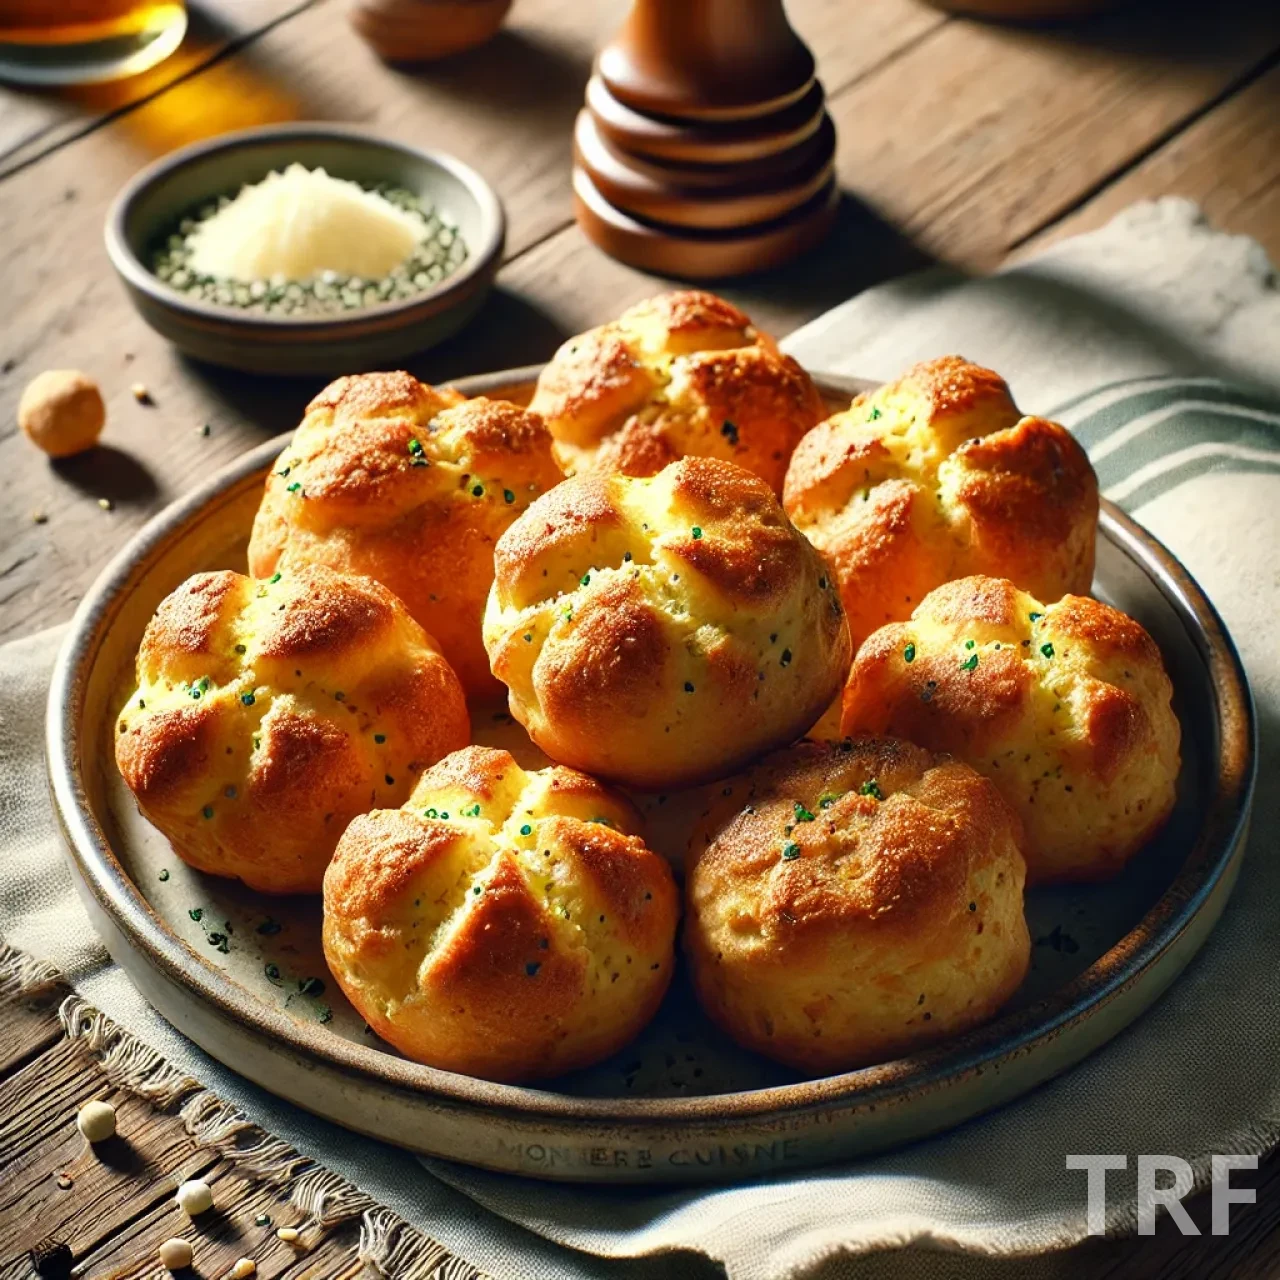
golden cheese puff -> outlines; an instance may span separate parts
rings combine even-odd
[[[1024,864],[1019,848],[1020,823],[993,785],[968,766],[891,739],[863,739],[834,744],[807,741],[775,753],[725,787],[692,839],[687,885],[686,946],[697,996],[710,1017],[741,1044],[812,1075],[829,1074],[885,1061],[977,1025],[992,1016],[1017,989],[1028,969],[1030,942],[1023,912]]]
[[[1046,600],[1091,589],[1099,502],[1096,477],[1082,448],[1061,425],[1021,414],[1000,375],[952,355],[916,365],[895,381],[857,397],[849,408],[815,427],[796,448],[786,479],[783,502],[792,521],[826,557],[838,577],[855,647],[880,625],[906,618],[926,593],[949,579],[977,573],[1008,578]]]
[[[555,1075],[602,1060],[631,1040],[656,1012],[671,976],[679,900],[668,865],[639,838],[638,816],[627,800],[584,775],[559,766],[528,773],[506,752],[473,746],[451,755],[424,774],[404,808],[365,814],[348,827],[325,877],[323,937],[329,967],[352,1003],[375,1031],[409,1057],[436,1067],[495,1080],[516,1080]]]
[[[405,372],[358,375],[337,380],[312,400],[302,422],[269,475],[248,552],[251,574],[265,578],[280,569],[319,562],[339,571],[369,575],[391,589],[436,640],[470,695],[492,695],[500,692],[489,671],[480,633],[484,605],[493,575],[493,547],[499,536],[531,501],[562,478],[551,454],[551,440],[540,418],[505,402],[463,398],[457,391],[427,387]]]
[[[1097,880],[1113,875],[1158,831],[1173,807],[1180,762],[1180,728],[1171,706],[1172,687],[1153,639],[1134,619],[1094,599],[1070,595],[1048,606],[1002,579],[969,577],[936,589],[921,602],[909,621],[881,628],[864,643],[855,660],[843,698],[843,732],[892,733],[960,758],[990,778],[1023,819],[1029,879],[1033,881]]]
[[[734,464],[715,459],[686,458],[651,479],[590,472],[571,478],[534,503],[500,540],[484,633],[494,672],[510,688],[510,711],[548,756],[596,775],[642,788],[679,787],[721,776],[757,754],[802,735],[836,697],[851,651],[837,590],[818,554],[792,527],[765,482]]]
[[[19,426],[28,439],[51,458],[69,457],[87,451],[97,443],[106,421],[106,409],[100,388],[94,380],[78,370],[49,370],[40,373],[27,384],[20,399],[17,414]]]
[[[278,893],[317,892],[332,851],[350,819],[374,807],[398,804],[408,795],[422,770],[469,739],[469,723],[462,686],[431,640],[392,594],[373,580],[340,576],[319,565],[257,581],[229,571],[198,574],[165,598],[145,631],[137,659],[137,687],[118,716],[117,765],[143,813],[168,839],[180,858],[203,872],[240,879],[254,889]]]
[[[651,476],[682,456],[717,457],[737,463],[763,478],[779,494],[792,450],[805,432],[822,418],[826,408],[811,380],[797,362],[779,352],[772,338],[756,329],[743,312],[712,293],[680,290],[641,302],[612,321],[566,342],[542,372],[530,407],[545,418],[556,441],[556,454],[566,473],[596,469]]]

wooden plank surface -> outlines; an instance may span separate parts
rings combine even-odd
[[[61,1030],[56,1020],[51,1020],[47,1011],[32,1009],[21,1003],[0,1004],[0,1026],[4,1027],[0,1035],[0,1083],[61,1039]]]
[[[412,74],[384,67],[350,32],[328,4],[301,13],[250,46],[57,152],[0,190],[0,274],[7,286],[6,312],[23,320],[6,326],[0,344],[0,639],[65,617],[111,553],[145,519],[244,448],[294,424],[317,384],[249,378],[191,364],[176,354],[137,317],[99,248],[102,220],[115,190],[146,160],[193,139],[240,125],[302,116],[357,121],[406,140],[441,146],[474,161],[502,193],[509,215],[509,252],[515,257],[569,224],[569,133],[598,35],[596,6],[576,0],[521,0],[510,27],[489,45],[444,65]],[[910,0],[882,0],[850,10],[842,0],[802,0],[792,6],[796,20],[824,54],[822,72],[832,84],[849,86],[942,24],[940,16]],[[49,465],[18,434],[13,417],[22,387],[36,372],[49,367],[81,367],[99,380],[108,403],[108,428],[102,449],[82,458]],[[476,354],[468,365],[465,345],[441,349],[418,367],[431,377],[456,376],[485,367],[477,361],[545,358],[564,335],[537,312],[500,292],[474,325],[502,355]],[[152,391],[155,407],[140,407],[128,389],[139,380]],[[79,246],[75,272],[65,270],[67,244]],[[593,295],[600,315],[607,304],[603,279]]]
[[[300,1217],[275,1188],[244,1177],[224,1159],[195,1145],[178,1117],[113,1088],[85,1047],[65,1041],[53,1010],[10,1005],[0,1009],[0,1061],[14,1057],[16,1039],[32,1040],[31,1026],[49,1047],[19,1070],[0,1077],[0,1278],[31,1276],[28,1252],[35,1242],[51,1238],[68,1243],[85,1277],[154,1277],[163,1273],[156,1262],[159,1243],[175,1235],[193,1242],[196,1274],[212,1279],[227,1276],[238,1257],[252,1256],[263,1279],[309,1275],[331,1278],[360,1272],[353,1262],[358,1223],[348,1224],[324,1237],[308,1233],[297,1246],[278,1240],[276,1228],[300,1225]],[[110,1101],[117,1110],[117,1138],[91,1148],[74,1126],[77,1109],[94,1097]],[[207,1181],[214,1193],[215,1208],[194,1223],[173,1202],[176,1185],[193,1176]],[[271,1218],[269,1225],[255,1222],[261,1214]]]
[[[212,62],[215,58],[242,45],[284,19],[322,0],[192,0],[188,7],[188,29],[181,46],[173,55],[143,74],[113,82],[56,91],[42,91],[0,86],[0,177],[8,175],[100,125],[106,119],[160,93],[164,89]]]
[[[1127,5],[1077,26],[1030,29],[966,22],[949,23],[877,75],[871,75],[839,100],[840,164],[846,187],[927,253],[968,268],[989,269],[1011,248],[1071,208],[1081,193],[1106,182],[1269,59],[1280,43],[1280,6],[1251,0],[1223,0],[1216,4]]]
[[[1280,263],[1280,68],[1278,64],[1220,103],[1080,207],[1032,239],[1022,250],[1028,254],[1048,243],[1098,227],[1136,201],[1172,194],[1194,199],[1211,224],[1260,241],[1273,263]]]
[[[509,257],[493,299],[468,333],[413,365],[432,380],[545,357],[561,339],[665,284],[598,255],[570,223],[568,133],[607,7],[579,0],[518,0],[507,30],[489,47],[413,74],[386,68],[349,35],[338,0],[220,0],[206,12],[224,12],[182,56],[110,100],[65,102],[0,92],[0,278],[6,286],[5,320],[0,321],[0,638],[65,618],[102,563],[145,518],[225,460],[295,420],[314,384],[253,379],[195,366],[174,355],[131,311],[99,248],[102,217],[113,193],[140,164],[185,142],[250,123],[306,117],[362,122],[392,136],[458,151],[494,180],[510,211]],[[836,234],[808,260],[724,290],[780,335],[865,286],[938,258],[977,270],[1101,222],[1135,200],[1177,192],[1199,201],[1216,225],[1256,237],[1280,260],[1280,5],[1229,0],[1216,5],[1140,2],[1090,21],[1032,30],[951,20],[912,0],[791,0],[790,15],[816,50],[840,135],[839,167],[845,197]],[[69,1233],[88,1275],[155,1276],[154,1248],[165,1235],[192,1231],[170,1200],[178,1176],[204,1169],[226,1211],[200,1238],[199,1273],[220,1277],[243,1252],[256,1257],[264,1275],[352,1275],[353,1226],[301,1256],[251,1224],[261,1205],[282,1225],[277,1198],[194,1148],[178,1120],[120,1099],[128,1149],[100,1161],[73,1130],[74,1109],[105,1086],[85,1051],[64,1044],[51,1010],[0,1008],[0,1280],[30,1274],[23,1251],[45,1227]],[[1146,1276],[1258,1280],[1280,1274],[1280,1159],[1233,1181],[1258,1187],[1258,1205],[1234,1210],[1231,1236],[1183,1239],[1166,1215],[1153,1237],[1090,1242],[1037,1264],[1037,1276],[1128,1280]],[[102,382],[110,413],[106,447],[82,459],[50,466],[17,436],[13,414],[22,385],[42,367],[83,366]],[[1021,1262],[992,1264],[992,1280],[1018,1280]],[[137,405],[128,389],[137,380],[153,391],[155,407]],[[1207,1234],[1210,1202],[1202,1196],[1189,1208]]]

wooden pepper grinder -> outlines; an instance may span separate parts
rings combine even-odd
[[[790,27],[781,0],[636,0],[622,28],[599,56],[575,130],[574,194],[577,219],[589,238],[611,256],[644,270],[696,279],[715,279],[775,266],[815,244],[830,229],[837,202],[834,168],[835,129],[827,114],[812,55]]]

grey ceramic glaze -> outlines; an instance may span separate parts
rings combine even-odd
[[[189,870],[138,814],[114,767],[111,741],[116,713],[131,689],[133,657],[143,628],[160,599],[193,571],[243,565],[245,544],[266,471],[283,444],[279,438],[251,452],[152,521],[105,571],[78,610],[49,693],[48,750],[53,793],[86,904],[113,955],[156,1008],[207,1051],[269,1090],[353,1129],[414,1149],[537,1177],[625,1182],[737,1179],[887,1147],[950,1126],[1009,1100],[1076,1063],[1138,1017],[1171,983],[1210,933],[1236,878],[1253,783],[1254,727],[1246,679],[1220,619],[1183,568],[1149,535],[1104,503],[1095,589],[1147,626],[1161,647],[1175,685],[1186,750],[1177,808],[1163,835],[1108,884],[1032,890],[1027,903],[1034,947],[1032,972],[1010,1007],[989,1025],[906,1059],[823,1079],[807,1080],[739,1049],[717,1033],[698,1012],[681,973],[651,1028],[612,1061],[538,1089],[498,1085],[405,1061],[368,1033],[327,974],[318,941],[319,907],[314,899],[266,899]],[[678,861],[686,824],[699,809],[697,793],[645,799],[653,847]],[[499,707],[475,707],[476,738],[508,747],[531,764],[539,754]],[[464,391],[527,399],[535,369],[460,382]],[[825,380],[828,398],[846,403],[854,384]]]

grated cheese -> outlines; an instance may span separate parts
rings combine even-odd
[[[190,266],[202,275],[243,282],[278,279],[303,283],[328,273],[377,279],[407,261],[428,231],[422,219],[351,181],[334,178],[321,169],[309,170],[297,162],[240,191],[235,198],[199,226],[192,237]]]

